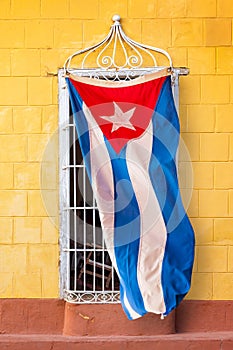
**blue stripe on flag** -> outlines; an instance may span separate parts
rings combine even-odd
[[[124,147],[119,156],[116,154],[109,142],[105,138],[106,145],[111,158],[114,180],[114,191],[115,195],[114,202],[115,209],[114,236],[114,247],[117,266],[120,275],[121,291],[121,301],[125,311],[127,311],[123,299],[124,294],[123,290],[126,292],[127,298],[133,310],[137,312],[138,314],[143,315],[147,312],[145,309],[143,299],[139,287],[137,277],[137,268],[139,248],[140,238],[140,214],[138,205],[129,176],[126,161],[126,147]],[[129,319],[129,313],[127,312]]]
[[[83,102],[83,101],[79,95],[75,88],[68,78],[66,78],[67,86],[68,84],[69,93],[72,109],[74,119],[78,136],[79,142],[86,167],[90,182],[91,182],[91,174],[90,153],[90,143],[88,125],[85,115],[82,110]]]
[[[150,162],[149,171],[152,184],[160,205],[167,230],[167,240],[162,269],[162,284],[166,309],[165,315],[178,305],[190,288],[192,268],[194,256],[194,236],[192,227],[186,214],[182,202],[178,185],[177,171],[175,161],[176,154],[179,141],[179,123],[177,114],[174,103],[170,82],[170,77],[168,77],[163,85],[153,118],[153,142],[152,157]]]

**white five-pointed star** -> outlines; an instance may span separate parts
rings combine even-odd
[[[117,130],[122,127],[134,130],[136,130],[135,128],[130,121],[130,120],[133,115],[136,108],[137,107],[135,107],[131,109],[126,112],[123,112],[119,106],[118,107],[117,103],[113,102],[114,106],[114,115],[110,116],[101,116],[101,118],[113,123],[111,132],[113,132]]]

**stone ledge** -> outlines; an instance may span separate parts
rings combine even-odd
[[[180,333],[187,332],[210,332],[233,331],[233,300],[228,301],[222,300],[211,300],[207,301],[195,300],[184,300],[179,306],[176,310],[176,332]]]
[[[0,335],[0,346],[1,350],[64,350],[88,350],[92,349],[99,350],[142,350],[144,347],[148,350],[185,350],[189,349],[196,350],[231,350],[233,345],[233,332],[215,332],[213,333],[193,333],[152,336],[119,336],[105,337],[101,336],[91,337],[83,337],[55,335]]]
[[[186,300],[164,320],[160,320],[159,315],[148,314],[138,320],[128,321],[119,304],[69,304],[57,299],[0,299],[0,334],[48,334],[82,336],[152,336],[177,333],[196,332],[219,332],[232,331],[233,319],[233,301],[198,301]]]

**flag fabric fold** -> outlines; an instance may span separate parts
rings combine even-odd
[[[176,156],[179,143],[179,122],[171,88],[171,77],[161,73],[159,77],[154,73],[129,81],[113,82],[72,76],[66,77],[71,104],[79,141],[87,171],[99,211],[106,246],[120,281],[121,304],[129,319],[135,319],[149,312],[164,315],[169,314],[180,302],[190,289],[194,252],[194,235],[192,227],[183,206],[179,188],[176,161]]]

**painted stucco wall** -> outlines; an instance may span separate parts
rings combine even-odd
[[[58,231],[44,207],[41,188],[45,182],[50,184],[45,188],[50,191],[52,200],[57,203],[56,192],[58,173],[45,171],[41,177],[41,164],[44,160],[47,141],[51,142],[58,125],[57,77],[52,75],[62,66],[66,57],[77,49],[97,42],[107,34],[113,14],[119,13],[123,19],[122,24],[126,34],[139,41],[166,49],[171,54],[175,66],[186,66],[190,68],[190,76],[180,78],[180,116],[182,136],[190,152],[194,174],[194,187],[188,212],[195,230],[197,245],[192,287],[188,299],[233,299],[233,65],[232,24],[233,8],[231,0],[140,0],[32,0],[0,0],[0,223],[0,298],[33,297],[43,298],[58,297],[59,263]]]

